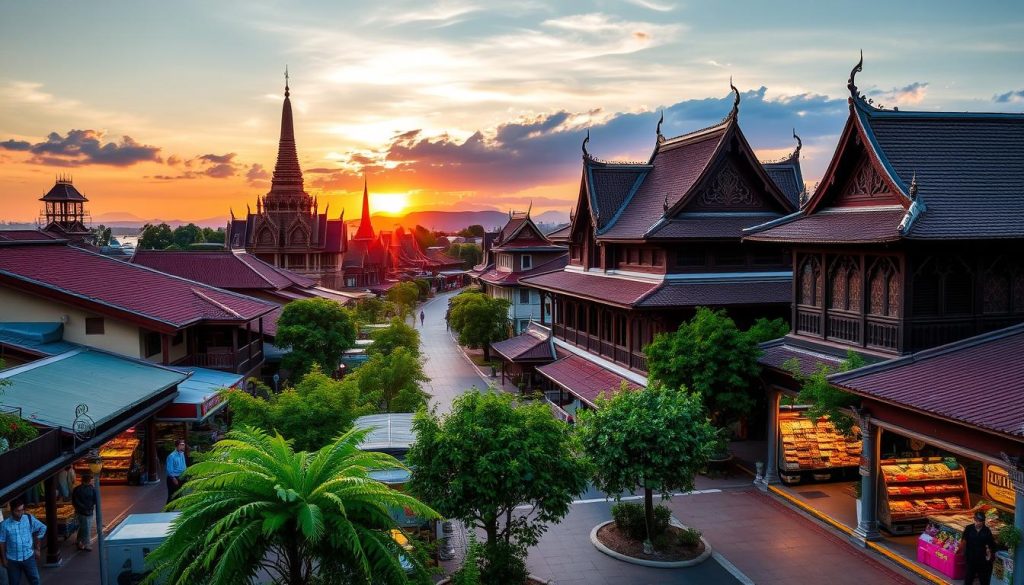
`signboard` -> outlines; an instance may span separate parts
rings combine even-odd
[[[996,502],[1012,508],[1015,506],[1015,494],[1011,480],[1007,471],[1003,468],[995,465],[987,464],[985,467],[985,476],[983,486],[983,492],[985,497]]]

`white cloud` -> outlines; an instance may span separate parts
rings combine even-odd
[[[651,0],[626,0],[630,3],[641,7],[660,12],[671,12],[676,7],[672,4],[655,2]]]

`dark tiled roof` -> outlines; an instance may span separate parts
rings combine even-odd
[[[45,241],[58,239],[52,235],[41,230],[36,230],[24,229],[22,230],[0,230],[0,242],[5,241]]]
[[[666,202],[670,208],[686,196],[708,166],[730,126],[727,121],[711,128],[661,143],[651,163],[653,167],[647,174],[642,183],[615,221],[599,236],[609,239],[640,239],[663,215]]]
[[[460,267],[464,265],[465,261],[459,258],[455,258],[446,254],[442,251],[428,248],[425,253],[425,256],[439,266]]]
[[[568,254],[564,254],[556,258],[551,259],[528,270],[524,271],[503,272],[497,270],[492,267],[485,272],[479,275],[480,279],[491,284],[507,286],[513,286],[519,284],[520,279],[549,272],[562,270],[568,263]]]
[[[800,207],[800,196],[805,188],[798,157],[792,157],[782,161],[761,164],[769,176],[791,202],[796,209]]]
[[[608,164],[584,158],[584,168],[588,175],[588,182],[591,210],[597,218],[596,224],[599,230],[604,229],[613,219],[628,199],[638,183],[643,180],[650,167],[646,165]]]
[[[577,355],[571,354],[550,364],[536,367],[536,371],[568,391],[587,404],[593,406],[597,398],[603,393],[606,397],[610,397],[619,391],[624,381],[630,390],[639,390],[640,386],[615,373]]]
[[[525,214],[516,214],[510,215],[509,219],[499,232],[494,242],[496,245],[506,241],[510,237],[513,235],[520,226],[527,222],[527,218]]]
[[[247,289],[281,289],[296,285],[308,287],[316,283],[313,280],[270,265],[246,253],[227,250],[219,251],[167,251],[137,250],[130,261],[134,263],[167,273],[221,288],[236,290]]]
[[[247,237],[248,221],[244,219],[232,219],[229,225],[230,232],[227,236],[228,246],[233,249],[244,249],[247,242]]]
[[[757,214],[713,213],[692,214],[686,213],[678,216],[666,222],[649,235],[649,239],[735,239],[741,237],[744,229],[779,218],[779,214],[769,213]]]
[[[927,208],[912,224],[906,238],[930,239],[1024,238],[1024,114],[973,114],[881,111],[857,103],[855,110],[870,131],[883,159],[908,187],[916,173],[918,193]]]
[[[668,282],[641,300],[636,306],[641,307],[681,307],[704,306],[721,306],[776,303],[781,304],[789,304],[792,296],[792,284],[790,278],[781,279],[761,280],[752,277],[748,280],[733,279],[707,282]]]
[[[568,242],[570,235],[571,223],[547,233],[546,237],[553,242],[560,243]]]
[[[68,181],[58,180],[55,184],[40,200],[43,201],[64,201],[85,202],[88,200]]]
[[[901,208],[890,208],[879,210],[866,210],[862,208],[829,209],[808,215],[794,215],[788,220],[769,227],[757,227],[751,230],[746,239],[760,241],[818,243],[858,243],[896,241],[900,238],[899,225],[906,212]]]
[[[43,287],[75,304],[84,304],[102,312],[104,308],[117,312],[131,313],[145,319],[178,328],[206,320],[237,322],[250,320],[264,314],[275,306],[270,303],[90,252],[58,243],[0,246],[0,279]]]
[[[830,368],[838,368],[844,358],[837,355],[789,343],[786,337],[761,344],[762,354],[758,361],[760,365],[786,372],[785,363],[795,359],[802,374],[809,375],[817,371],[822,364]]]
[[[600,302],[628,306],[633,306],[651,292],[659,287],[661,283],[639,281],[609,276],[602,276],[572,271],[562,270],[521,279],[523,283],[533,287],[565,294],[572,296],[592,299]]]
[[[1017,437],[1024,437],[1024,324],[1013,327],[829,377],[833,383],[856,393],[957,422]]]
[[[490,347],[510,361],[554,360],[555,356],[550,331],[531,323],[522,334],[503,341],[492,343]]]
[[[324,240],[324,248],[330,252],[344,252],[347,244],[345,240],[346,232],[344,221],[342,219],[326,220],[326,236]],[[326,215],[321,216],[326,218]]]

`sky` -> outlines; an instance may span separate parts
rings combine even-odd
[[[857,84],[874,102],[903,109],[1024,112],[1024,16],[1013,2],[888,2],[623,0],[586,2],[502,1],[273,2],[249,1],[104,2],[0,0],[0,221],[32,221],[40,211],[39,198],[62,172],[87,196],[94,221],[124,217],[197,220],[240,214],[267,190],[275,159],[286,65],[289,71],[298,149],[308,191],[335,212],[357,217],[364,173],[369,181],[372,208],[382,211],[498,209],[569,210],[579,192],[581,141],[590,129],[589,153],[607,160],[647,160],[653,147],[659,110],[665,110],[664,135],[672,137],[718,122],[730,109],[729,76],[741,91],[740,126],[761,158],[778,158],[793,150],[792,129],[801,136],[804,175],[811,187],[826,168],[848,112],[846,80],[862,49],[865,63]]]

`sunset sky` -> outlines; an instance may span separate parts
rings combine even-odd
[[[579,190],[580,142],[591,128],[590,153],[604,159],[645,160],[653,147],[658,108],[666,108],[664,134],[671,137],[716,122],[729,112],[729,75],[743,93],[740,124],[760,156],[773,159],[793,149],[792,127],[804,138],[804,176],[812,183],[822,174],[846,116],[847,78],[861,48],[866,60],[858,85],[877,102],[909,110],[1024,111],[1024,22],[1017,2],[710,2],[659,0],[576,2],[289,2],[231,1],[135,2],[0,2],[0,220],[33,220],[56,173],[72,173],[96,221],[128,213],[143,218],[199,220],[240,213],[267,189],[275,157],[286,64],[290,72],[299,153],[309,192],[354,218],[365,170],[375,209],[523,209],[532,201],[535,210],[568,210]]]

